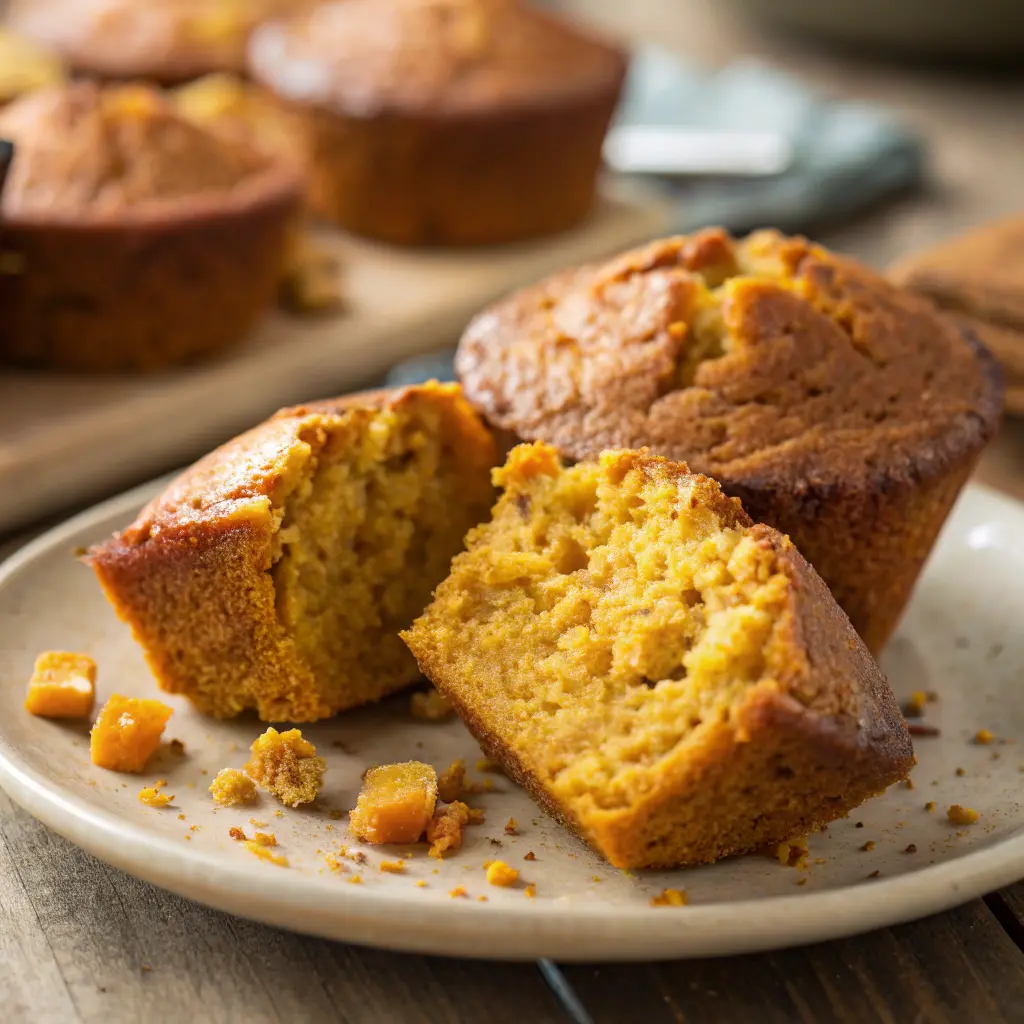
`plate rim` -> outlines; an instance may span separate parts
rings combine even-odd
[[[743,954],[841,938],[945,911],[1024,877],[1024,832],[963,856],[888,879],[868,880],[823,891],[688,906],[676,912],[648,907],[582,903],[568,906],[556,897],[543,896],[518,904],[487,905],[351,886],[331,888],[316,878],[259,863],[241,864],[173,842],[61,788],[20,755],[6,737],[0,721],[0,785],[12,800],[41,822],[102,861],[181,896],[233,914],[327,938],[404,952],[460,956],[474,959],[590,961],[660,960]],[[126,522],[170,479],[163,476],[88,508],[30,541],[0,564],[0,590],[32,568],[36,560],[72,543],[76,535],[116,519]],[[1024,523],[1024,504],[986,485],[969,483],[958,500],[994,503]]]

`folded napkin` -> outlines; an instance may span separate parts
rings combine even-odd
[[[662,50],[647,47],[634,54],[618,119],[622,124],[779,132],[791,143],[794,159],[790,169],[777,177],[752,180],[690,181],[664,186],[679,202],[669,231],[686,232],[702,226],[720,224],[737,233],[769,225],[788,232],[808,232],[821,222],[849,217],[892,194],[918,185],[923,175],[924,151],[920,140],[881,109],[859,103],[830,101],[817,95],[802,82],[765,65],[744,61],[713,73],[704,72]],[[386,380],[389,385],[404,385],[430,378],[452,380],[451,351],[417,358],[395,367]]]

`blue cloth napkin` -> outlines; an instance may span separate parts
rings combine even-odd
[[[893,194],[919,185],[924,173],[924,150],[920,140],[882,109],[858,103],[829,101],[798,80],[763,64],[743,61],[709,74],[664,51],[652,47],[634,54],[618,119],[620,123],[778,132],[790,141],[794,157],[791,169],[778,177],[749,180],[694,181],[666,187],[678,200],[677,214],[669,230],[684,233],[703,226],[720,224],[738,233],[769,225],[788,232],[810,232],[824,221],[848,218]],[[431,378],[453,380],[450,351],[415,358],[394,368],[386,380],[390,386],[405,385]]]

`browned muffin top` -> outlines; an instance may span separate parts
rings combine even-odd
[[[291,21],[266,23],[253,34],[249,50],[250,70],[256,78],[282,96],[300,102],[336,108],[353,115],[366,116],[391,109],[454,113],[543,103],[546,99],[618,84],[624,74],[625,60],[620,51],[516,0],[338,0]]]
[[[177,81],[219,70],[240,71],[244,65],[245,46],[252,28],[264,18],[299,9],[313,0],[15,0],[9,18],[19,31],[58,50],[78,71],[110,78],[150,77],[162,81]]]
[[[993,433],[1002,401],[998,371],[989,356],[922,301],[893,286],[869,269],[803,240],[764,230],[738,242],[717,228],[657,242],[601,265],[562,273],[506,299],[471,322],[461,342],[455,366],[468,396],[494,423],[524,439],[548,440],[572,458],[591,457],[603,449],[649,447],[711,476],[752,486],[770,486],[773,479],[810,486],[849,485],[891,474],[912,477]]]
[[[3,210],[7,216],[105,215],[167,201],[235,190],[268,169],[268,159],[250,147],[210,133],[178,115],[159,91],[141,85],[102,87],[84,82],[54,87],[25,96],[0,111],[0,136],[14,140],[17,150],[3,198]]]

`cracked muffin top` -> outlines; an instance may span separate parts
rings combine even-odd
[[[80,82],[41,90],[21,98],[0,111],[0,136],[13,140],[17,150],[3,196],[3,211],[9,217],[28,220],[44,217],[105,217],[213,196],[221,204],[227,192],[244,198],[254,186],[262,193],[270,177],[281,178],[281,187],[299,191],[298,181],[284,182],[291,170],[271,173],[271,161],[250,146],[224,139],[180,117],[159,91],[142,85],[108,86]]]
[[[254,33],[249,50],[249,65],[256,79],[282,97],[368,117],[389,110],[461,113],[544,104],[555,98],[588,93],[622,79],[626,62],[620,50],[517,0],[342,0],[313,8],[307,15],[281,22],[267,22]]]
[[[165,82],[178,82],[213,71],[243,71],[246,41],[255,26],[265,18],[298,10],[313,0],[105,0],[16,0],[8,18],[18,31],[57,51],[76,71],[105,78],[121,79],[143,77]]]
[[[803,240],[764,230],[739,241],[718,228],[658,241],[602,264],[563,272],[507,298],[473,320],[460,342],[455,367],[469,398],[493,423],[521,439],[549,441],[571,458],[592,457],[604,449],[646,447],[712,476],[763,488],[775,481],[812,486],[847,485],[896,473],[908,477],[940,467],[993,432],[1000,412],[1000,384],[997,366],[983,349],[925,303],[890,284],[874,271]]]

